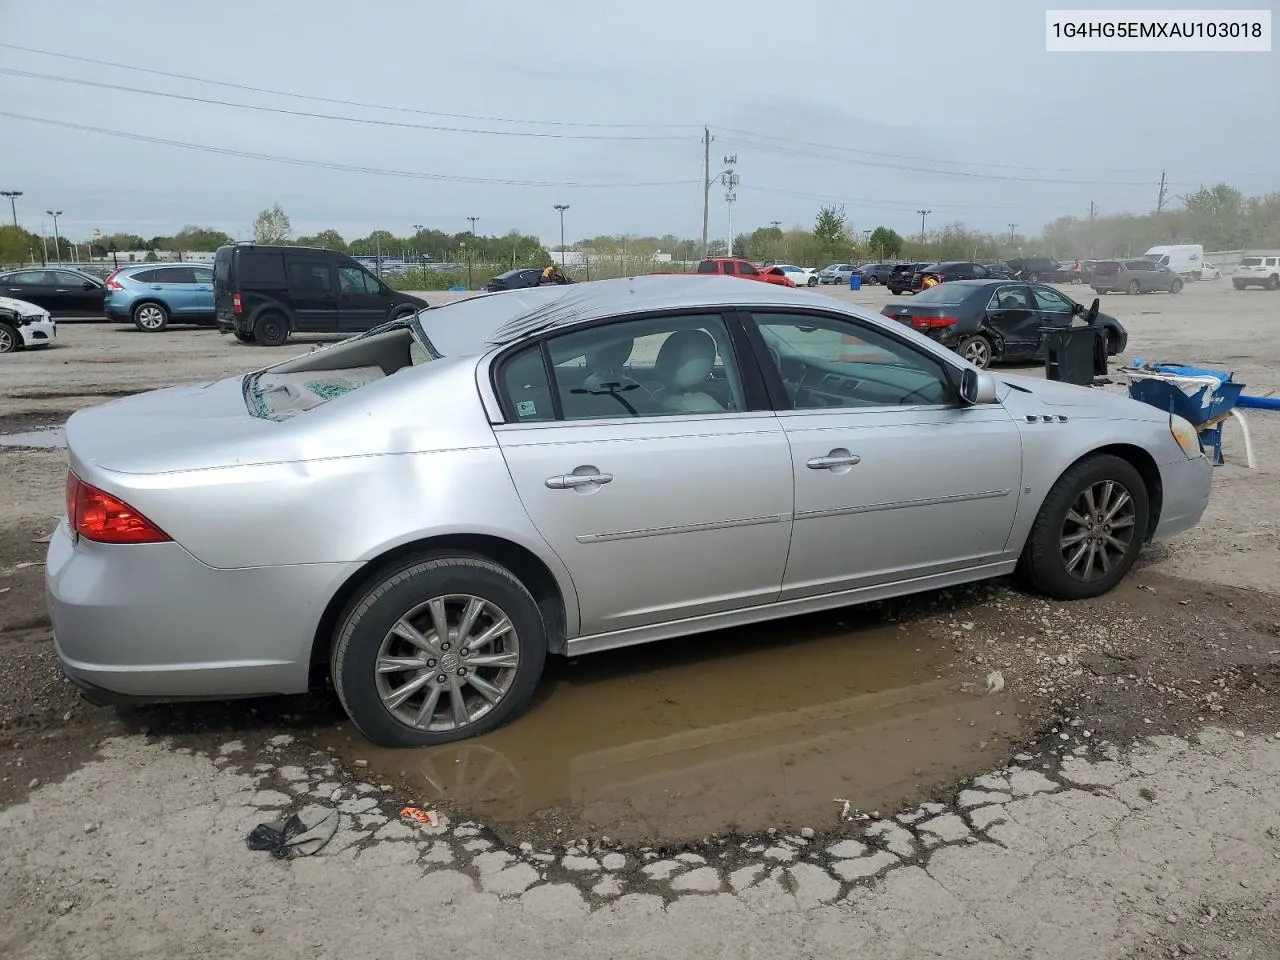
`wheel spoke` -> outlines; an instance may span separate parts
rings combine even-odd
[[[1101,494],[1098,500],[1098,512],[1104,516],[1108,513],[1110,507],[1115,485],[1113,481],[1107,480],[1101,486]]]
[[[400,706],[410,697],[428,683],[431,679],[431,673],[425,672],[419,676],[399,687],[384,700],[385,705],[390,709],[394,709]]]
[[[1123,555],[1128,548],[1128,544],[1108,534],[1105,541],[1106,545],[1115,549],[1119,554]]]
[[[1080,544],[1066,564],[1067,571],[1070,572],[1074,570],[1085,555],[1089,551],[1090,545],[1088,541]]]
[[[483,697],[491,704],[495,704],[500,700],[503,695],[503,691],[475,674],[471,674],[463,679]]]
[[[393,625],[391,632],[398,637],[429,654],[436,654],[437,650],[434,642],[428,639],[409,622],[402,618]]]
[[[1131,498],[1127,491],[1121,490],[1117,495],[1109,510],[1104,511],[1104,522],[1111,522],[1118,512],[1131,502]]]
[[[444,600],[440,598],[435,598],[429,602],[430,616],[437,643],[448,641],[449,635],[447,612]]]
[[[1106,575],[1109,572],[1111,564],[1110,556],[1104,545],[1100,545],[1096,547],[1096,554],[1102,575]]]
[[[411,670],[422,670],[426,668],[426,657],[410,658],[385,656],[378,659],[377,672],[381,674],[396,673]]]
[[[474,640],[468,642],[468,646],[472,649],[486,646],[494,640],[512,630],[513,626],[508,618],[502,617]]]
[[[1090,486],[1083,491],[1083,496],[1087,513],[1091,516],[1097,513],[1097,506],[1094,494],[1094,487]]]
[[[1121,528],[1126,528],[1134,526],[1136,522],[1136,517],[1131,514],[1126,516],[1116,517],[1108,522],[1113,530]]]
[[[423,703],[414,720],[414,725],[423,728],[428,727],[433,719],[443,688],[437,684],[432,686],[424,699]]]
[[[1081,530],[1071,535],[1064,535],[1061,540],[1061,546],[1063,549],[1076,544],[1087,538],[1090,534],[1085,530]]]
[[[1088,522],[1086,518],[1079,513],[1073,508],[1072,508],[1067,511],[1066,519],[1080,527],[1086,527]]]
[[[484,667],[513,668],[518,667],[518,654],[511,652],[497,653],[471,656],[465,659],[469,667],[474,668]]]
[[[449,683],[450,701],[454,721],[456,726],[464,726],[470,722],[470,715],[467,708],[461,687],[456,676],[449,676]]]
[[[466,645],[477,620],[484,609],[484,601],[473,597],[468,602],[458,627],[457,636],[458,644]]]
[[[1082,578],[1088,582],[1092,577],[1097,551],[1095,543],[1089,542],[1086,546],[1087,551]]]

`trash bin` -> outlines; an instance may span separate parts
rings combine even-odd
[[[851,273],[850,278],[850,290],[860,290],[861,286],[861,275],[857,273]]]
[[[1044,350],[1046,379],[1085,386],[1092,385],[1095,377],[1108,373],[1105,332],[1101,327],[1090,325],[1073,325],[1065,327],[1041,327],[1040,331]]]

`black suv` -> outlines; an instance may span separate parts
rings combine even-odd
[[[1073,279],[1074,271],[1073,266],[1065,265],[1053,258],[1031,257],[1033,258],[1017,258],[1007,261],[1008,266],[1013,270],[1017,278],[1031,282],[1068,282]]]
[[[282,345],[292,333],[358,333],[429,307],[425,300],[390,288],[348,255],[327,249],[242,243],[221,246],[216,252],[214,263],[214,306],[219,332],[233,332],[238,340],[269,346]]]
[[[912,278],[915,273],[930,265],[927,261],[917,263],[899,263],[894,265],[885,279],[885,284],[891,293],[896,296],[912,290]]]

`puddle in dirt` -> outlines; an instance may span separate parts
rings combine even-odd
[[[835,828],[844,798],[863,811],[923,800],[930,789],[982,771],[1006,758],[1010,743],[1035,725],[1026,706],[1007,694],[988,695],[982,672],[948,670],[951,647],[916,624],[848,628],[854,617],[845,611],[758,627],[687,638],[549,664],[538,699],[529,711],[499,731],[445,747],[393,751],[371,747],[349,723],[321,735],[342,757],[368,760],[370,775],[398,785],[405,799],[482,820],[510,840],[528,837],[545,841],[600,834],[626,842],[681,842],[730,831],[745,833],[788,827]]]
[[[64,448],[66,444],[65,430],[59,426],[8,434],[0,434],[0,447],[53,448]]]

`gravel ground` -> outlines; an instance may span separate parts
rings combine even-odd
[[[499,835],[457,813],[447,834],[428,839],[394,821],[399,803],[411,798],[395,784],[367,784],[374,804],[352,803],[339,838],[315,859],[278,863],[245,849],[241,838],[256,823],[302,802],[356,801],[362,768],[318,746],[317,732],[340,718],[324,698],[118,713],[85,706],[59,677],[49,644],[40,568],[45,538],[61,510],[64,452],[0,447],[0,831],[14,839],[0,853],[0,952],[8,956],[339,956],[356,950],[387,957],[419,952],[419,938],[393,935],[407,883],[438,944],[456,954],[691,956],[765,954],[773,956],[1280,957],[1276,890],[1280,809],[1273,786],[1280,769],[1280,416],[1250,414],[1259,470],[1246,470],[1238,431],[1228,426],[1226,465],[1217,469],[1210,509],[1199,528],[1145,554],[1133,576],[1106,598],[1070,605],[1043,601],[1000,581],[901,601],[889,611],[944,639],[973,677],[995,672],[1026,713],[1042,718],[1006,766],[931,787],[939,809],[885,809],[813,825],[781,824],[774,834],[724,835],[677,847],[620,846],[600,836]],[[3,358],[0,435],[56,424],[71,411],[125,392],[243,372],[289,352],[248,347],[204,330],[144,335],[127,328],[63,323],[58,348]],[[1130,328],[1130,355],[1230,368],[1258,394],[1280,388],[1280,344],[1272,335],[1279,298],[1210,281],[1176,296],[1108,297],[1102,305]],[[1007,783],[1046,776],[1051,787],[1024,796]],[[829,293],[877,307],[886,299],[874,290]],[[625,868],[606,870],[606,855],[626,857]],[[190,884],[193,865],[216,883]]]

